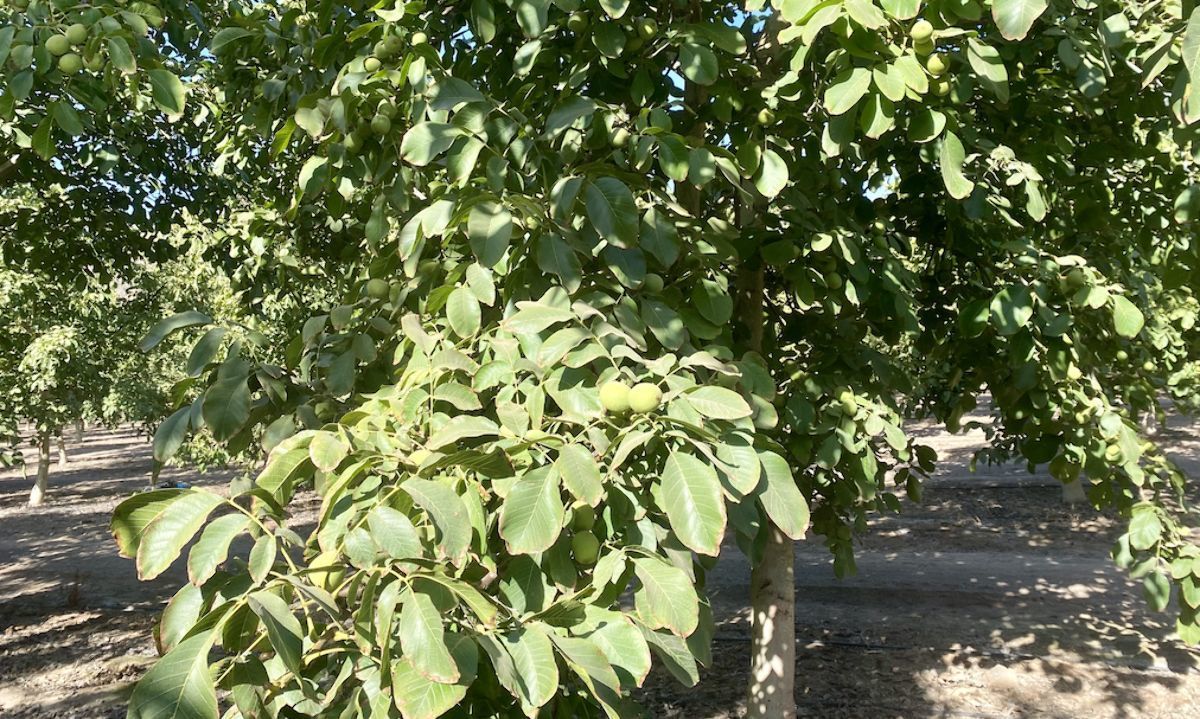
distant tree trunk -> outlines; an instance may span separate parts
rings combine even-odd
[[[38,468],[34,486],[30,493],[29,506],[34,507],[43,506],[47,492],[50,463],[50,432],[41,432],[38,437],[38,447],[39,453]]]
[[[78,444],[83,444],[85,433],[85,424],[84,419],[80,418],[75,421],[75,437],[74,441]]]
[[[1063,485],[1062,494],[1063,501],[1068,504],[1076,504],[1083,503],[1088,501],[1084,479],[1080,477]]]
[[[60,429],[57,434],[58,464],[60,468],[65,468],[68,463],[68,458],[63,431]]]

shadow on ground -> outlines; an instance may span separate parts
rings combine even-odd
[[[1115,518],[1061,504],[1054,482],[1013,467],[991,468],[975,476],[966,473],[967,458],[979,439],[928,432],[925,438],[941,451],[945,469],[931,480],[923,506],[907,506],[904,515],[878,518],[860,544],[858,575],[837,581],[818,538],[797,545],[798,706],[801,717],[1049,717],[1200,717],[1200,655],[1176,642],[1171,616],[1148,611],[1135,584],[1109,562],[1106,551],[1119,529]],[[8,719],[92,719],[123,716],[123,695],[154,657],[151,629],[162,604],[186,579],[180,565],[148,584],[138,581],[131,562],[117,557],[106,525],[116,503],[145,485],[151,467],[147,444],[132,431],[91,431],[83,447],[70,446],[72,465],[52,475],[52,504],[37,512],[22,507],[29,487],[18,472],[0,475],[0,682],[0,715]],[[698,688],[683,689],[659,672],[640,694],[652,716],[712,719],[740,716],[749,660],[747,615],[749,566],[731,545],[710,580],[709,592],[719,623],[712,662]],[[1162,437],[1185,462],[1200,457],[1200,444],[1189,427],[1176,427]],[[231,475],[176,475],[174,479],[222,487]]]

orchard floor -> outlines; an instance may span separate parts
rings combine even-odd
[[[797,544],[798,625],[797,702],[801,717],[1107,718],[1112,717],[1200,717],[1200,652],[1185,649],[1172,634],[1173,619],[1146,609],[1139,587],[1111,564],[1106,553],[1118,529],[1111,517],[1063,504],[1054,481],[1013,467],[982,467],[972,475],[967,462],[983,437],[978,433],[956,436],[930,431],[925,437],[943,459],[921,506],[907,505],[903,515],[877,518],[860,545],[857,576],[839,581],[819,540]],[[19,472],[0,474],[0,717],[7,719],[106,719],[124,716],[123,697],[155,656],[150,632],[158,610],[185,576],[178,565],[153,583],[138,583],[131,563],[117,557],[106,527],[110,512],[121,499],[143,486],[150,470],[149,446],[131,430],[94,431],[79,445],[69,444],[70,465],[52,473],[51,503],[38,511],[24,507],[28,485]],[[712,665],[697,689],[682,689],[663,676],[653,675],[641,697],[653,716],[710,719],[740,716],[748,659],[747,564],[731,545],[709,583],[719,623]],[[1200,426],[1178,424],[1159,436],[1194,477],[1200,477]],[[176,475],[172,477],[202,485],[223,486],[228,474]]]

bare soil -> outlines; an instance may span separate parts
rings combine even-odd
[[[801,717],[890,717],[1049,718],[1200,717],[1200,652],[1184,647],[1173,634],[1173,618],[1147,610],[1139,586],[1111,564],[1107,552],[1121,525],[1111,516],[1062,503],[1060,488],[1051,478],[1008,466],[969,471],[970,456],[983,443],[980,433],[951,436],[929,429],[924,439],[938,449],[942,461],[921,505],[906,505],[904,514],[877,518],[860,542],[857,576],[838,581],[820,539],[797,544],[798,704]],[[0,717],[7,719],[104,719],[122,717],[129,688],[156,656],[151,634],[158,611],[186,577],[179,565],[151,583],[138,582],[132,563],[117,556],[106,526],[115,504],[146,485],[151,465],[148,444],[131,430],[89,430],[83,445],[69,445],[70,465],[52,472],[50,505],[34,511],[24,506],[29,487],[19,471],[0,475]],[[721,719],[742,716],[741,693],[747,679],[749,566],[731,545],[709,582],[718,624],[713,665],[695,689],[682,689],[663,674],[653,674],[642,697],[654,717]],[[1159,436],[1194,478],[1200,475],[1200,427],[1178,422]],[[227,484],[230,474],[196,475],[175,471],[170,478],[215,488]]]

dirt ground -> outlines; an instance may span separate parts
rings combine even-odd
[[[1054,480],[1013,467],[983,467],[972,475],[967,462],[983,439],[978,433],[955,436],[929,431],[926,438],[943,459],[921,506],[908,505],[903,515],[877,518],[861,542],[857,576],[838,581],[820,540],[797,544],[798,706],[802,717],[1071,718],[1200,717],[1200,652],[1184,648],[1173,635],[1171,616],[1147,610],[1139,586],[1112,565],[1106,552],[1118,531],[1113,519],[1085,507],[1064,506]],[[94,430],[81,445],[69,445],[70,465],[52,473],[51,504],[36,511],[24,507],[29,485],[18,473],[0,474],[0,717],[7,719],[106,719],[124,716],[124,696],[155,656],[150,632],[161,605],[186,578],[179,565],[152,583],[137,582],[132,563],[117,557],[106,526],[116,503],[144,485],[150,469],[149,446],[131,430]],[[717,719],[739,716],[748,660],[747,591],[750,567],[731,546],[709,582],[719,624],[712,665],[697,689],[683,689],[656,673],[641,696],[654,717]],[[1200,476],[1200,426],[1177,424],[1159,436],[1195,478]],[[171,477],[202,485],[223,486],[230,474],[175,475]]]

